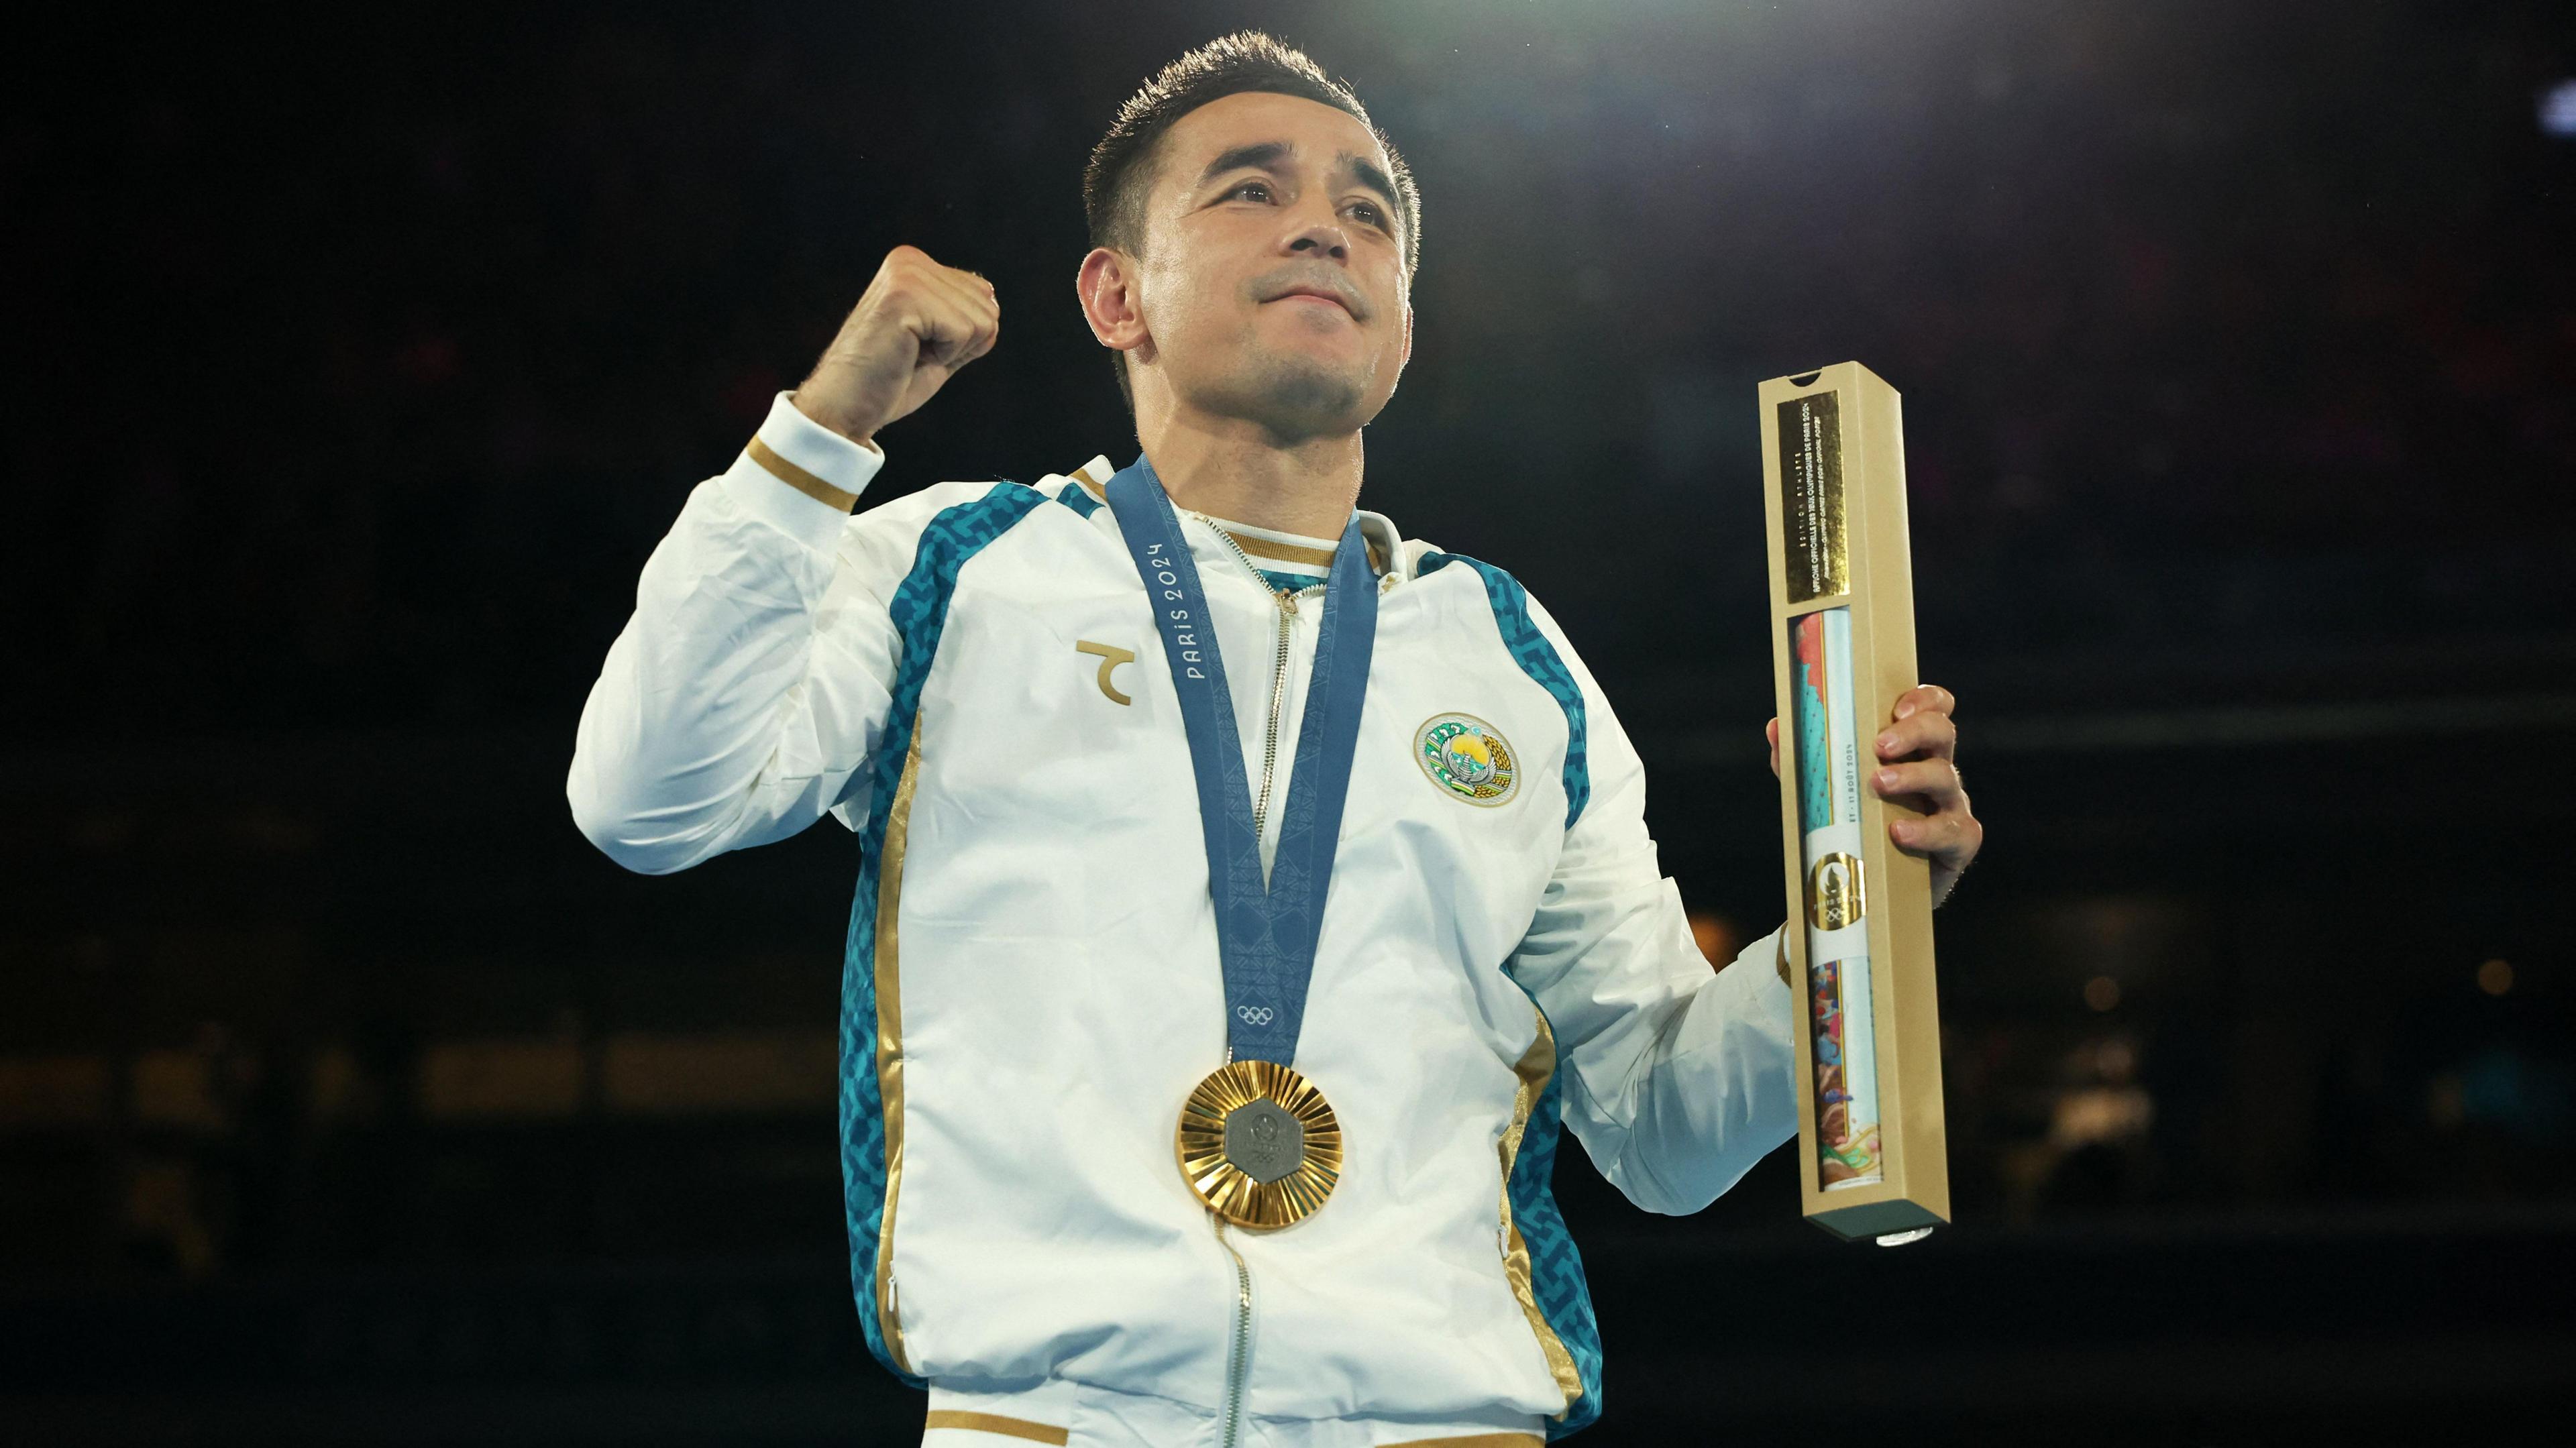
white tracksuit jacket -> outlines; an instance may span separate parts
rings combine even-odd
[[[1383,516],[1361,513],[1381,569],[1381,617],[1296,1068],[1326,1092],[1345,1131],[1343,1175],[1324,1209],[1279,1232],[1220,1231],[1177,1170],[1173,1132],[1184,1096],[1225,1058],[1224,1003],[1193,771],[1155,627],[1113,514],[1094,497],[1108,460],[1041,483],[948,483],[851,515],[883,456],[808,422],[784,396],[729,470],[697,487],[651,559],[582,717],[567,795],[586,836],[632,870],[666,873],[839,816],[863,841],[844,975],[841,1111],[853,1279],[869,1345],[892,1370],[930,1385],[927,1443],[1376,1445],[1563,1435],[1599,1415],[1602,1354],[1579,1262],[1547,1187],[1560,1118],[1628,1198],[1658,1213],[1697,1211],[1795,1131],[1789,988],[1776,967],[1776,931],[1712,974],[1644,827],[1642,764],[1562,632],[1505,573],[1401,539]],[[1278,770],[1292,757],[1321,608],[1287,617],[1289,666],[1273,672],[1284,611],[1210,524],[1186,521],[1256,782],[1280,677]],[[1466,800],[1417,761],[1420,730],[1450,713],[1469,715],[1505,740],[1519,776],[1499,806]]]

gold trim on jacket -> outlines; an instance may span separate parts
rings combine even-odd
[[[891,1358],[907,1373],[914,1371],[901,1337],[896,1290],[890,1271],[903,1166],[904,1128],[898,922],[910,809],[913,802],[921,755],[921,720],[916,716],[902,773],[890,807],[880,860],[874,947],[874,973],[877,1013],[876,1061],[884,1118],[887,1180],[876,1262],[875,1293],[881,1333]]]
[[[1570,1409],[1583,1395],[1581,1374],[1560,1338],[1548,1324],[1533,1296],[1531,1259],[1523,1237],[1512,1216],[1508,1185],[1528,1122],[1556,1069],[1557,1055],[1552,1030],[1544,1015],[1536,1010],[1538,1034],[1513,1068],[1520,1081],[1511,1122],[1499,1144],[1502,1178],[1500,1215],[1506,1241],[1503,1259],[1509,1284],[1541,1346],[1553,1376]]]

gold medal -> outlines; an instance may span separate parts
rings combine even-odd
[[[1337,1181],[1342,1158],[1341,1129],[1323,1093],[1290,1067],[1269,1061],[1246,1059],[1234,1061],[1207,1076],[1192,1090],[1180,1114],[1175,1146],[1181,1171],[1195,1193],[1223,1220],[1247,1228],[1272,1229],[1295,1224],[1322,1206]]]

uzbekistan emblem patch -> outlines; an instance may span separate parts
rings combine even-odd
[[[1472,715],[1447,713],[1432,717],[1416,732],[1415,757],[1427,776],[1445,791],[1466,802],[1489,807],[1504,805],[1517,795],[1519,772],[1516,754],[1497,729]]]

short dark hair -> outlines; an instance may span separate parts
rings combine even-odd
[[[1142,256],[1147,201],[1161,139],[1182,116],[1227,95],[1250,92],[1289,94],[1332,106],[1361,122],[1387,154],[1407,277],[1418,265],[1419,191],[1407,163],[1348,86],[1329,77],[1311,57],[1263,32],[1245,29],[1190,50],[1164,67],[1121,107],[1109,130],[1092,151],[1084,174],[1083,195],[1090,244]],[[1111,358],[1120,391],[1132,412],[1134,405],[1125,352],[1115,352]]]

